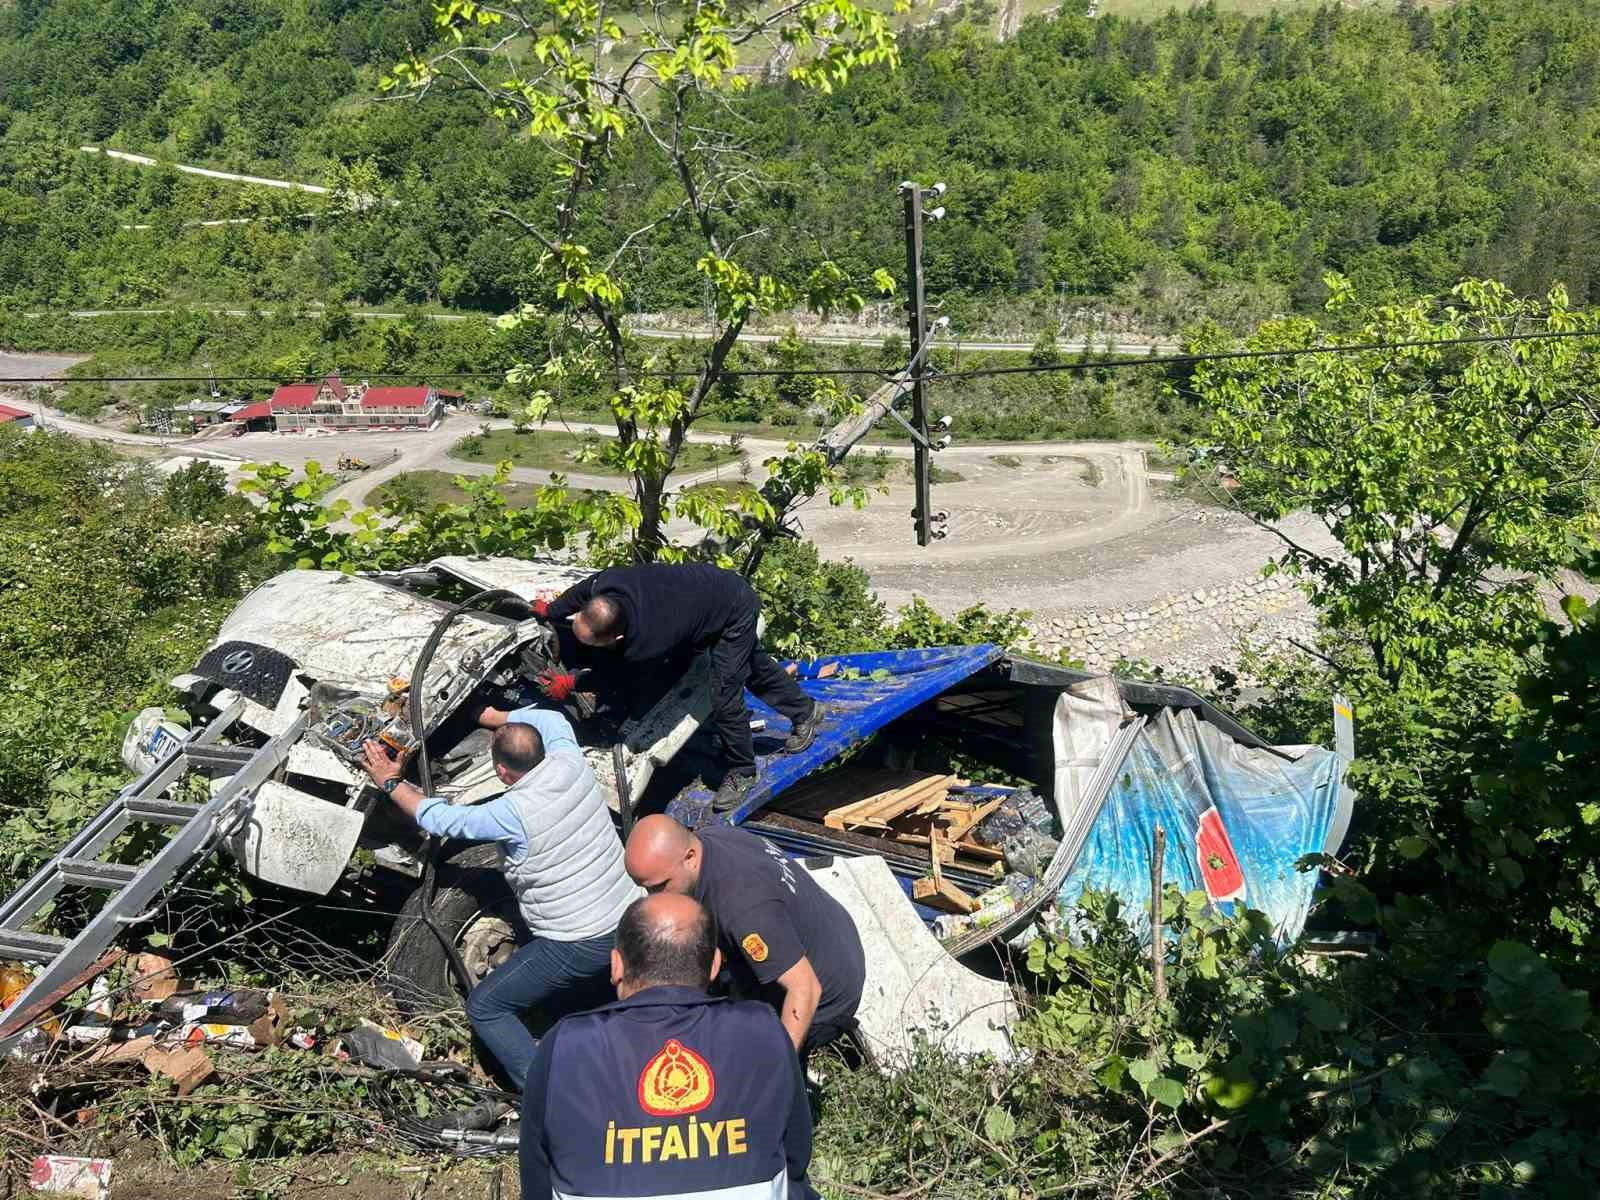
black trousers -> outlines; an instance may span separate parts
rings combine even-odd
[[[753,604],[724,628],[719,638],[709,649],[713,694],[712,725],[720,738],[725,766],[733,773],[747,773],[755,771],[754,748],[744,696],[745,689],[796,724],[810,716],[813,702],[771,656],[756,646],[756,627],[759,610],[758,602]]]

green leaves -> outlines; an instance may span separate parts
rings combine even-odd
[[[985,1135],[993,1142],[1003,1144],[1013,1140],[1017,1130],[1017,1122],[1010,1112],[999,1106],[993,1106],[985,1113],[983,1123]]]
[[[1246,345],[1257,350],[1338,347],[1342,352],[1200,364],[1193,377],[1193,394],[1212,415],[1196,444],[1237,479],[1234,501],[1258,522],[1273,525],[1302,508],[1318,515],[1339,546],[1330,554],[1294,537],[1278,563],[1300,575],[1330,629],[1360,640],[1390,684],[1434,670],[1445,658],[1476,642],[1528,639],[1536,630],[1540,607],[1527,578],[1548,578],[1571,562],[1594,522],[1595,506],[1585,466],[1600,449],[1600,435],[1587,400],[1599,375],[1593,350],[1576,341],[1498,343],[1491,339],[1517,329],[1600,329],[1600,317],[1568,309],[1564,296],[1553,291],[1544,303],[1522,300],[1498,283],[1466,280],[1444,298],[1427,297],[1407,304],[1363,305],[1350,282],[1331,276],[1328,307],[1343,331],[1334,333],[1298,317],[1265,323]],[[1385,342],[1401,345],[1394,351],[1356,349]],[[1224,344],[1211,338],[1195,346],[1213,350]]]
[[[1153,1081],[1145,1089],[1151,1100],[1175,1111],[1183,1105],[1185,1098],[1184,1088],[1180,1082],[1167,1076],[1161,1076]]]
[[[592,0],[514,0],[490,10],[472,0],[435,0],[435,21],[452,38],[448,48],[398,64],[385,86],[425,90],[444,77],[485,95],[498,118],[521,125],[549,151],[555,186],[538,195],[538,211],[499,209],[537,247],[543,294],[500,320],[499,328],[511,333],[546,309],[581,344],[576,356],[605,364],[619,436],[606,461],[633,476],[637,512],[633,550],[651,556],[671,552],[662,527],[672,508],[665,491],[686,432],[719,382],[729,353],[749,319],[804,304],[819,313],[862,310],[866,300],[844,267],[809,254],[758,273],[735,257],[734,249],[763,233],[762,187],[753,186],[737,123],[718,119],[719,110],[751,85],[740,58],[781,40],[800,52],[789,57],[795,81],[828,92],[864,67],[898,65],[895,35],[882,12],[845,0],[762,7],[707,0],[690,7],[648,6],[613,15]],[[679,390],[659,386],[623,364],[630,356],[623,272],[647,245],[652,231],[675,228],[699,238],[694,270],[704,279],[718,330],[699,358],[696,382]],[[606,191],[622,142],[663,181],[636,227],[618,231]],[[678,497],[678,510],[723,537],[743,537],[744,518],[771,531],[781,503]],[[804,485],[784,502],[827,488],[835,501],[865,498],[838,488],[816,464],[795,464],[787,481]],[[536,423],[550,411],[549,394],[540,391],[517,415]],[[526,361],[508,373],[508,383],[530,382],[540,368]],[[872,278],[882,295],[893,292],[893,278],[880,269]]]

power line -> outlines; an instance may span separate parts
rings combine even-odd
[[[1525,341],[1600,338],[1600,330],[1550,330],[1519,333],[1471,335],[1453,338],[1295,347],[1271,350],[1237,350],[1127,358],[1082,359],[1072,362],[934,372],[929,380],[940,382],[1008,375],[1037,374],[1160,366],[1185,366],[1217,361],[1284,358]],[[281,377],[256,375],[229,376],[71,376],[0,377],[0,384],[128,383],[133,384],[186,383],[282,383]],[[834,376],[868,376],[888,380],[896,373],[888,368],[811,368],[807,369],[724,370],[721,378],[796,378]],[[363,373],[363,378],[422,381],[486,378],[504,379],[505,371],[434,371],[422,373]],[[666,370],[630,365],[623,370],[647,378],[696,378],[702,373],[695,370]],[[326,374],[317,374],[302,382],[317,383]]]
[[[934,379],[943,381],[1016,374],[1033,374],[1153,366],[1183,366],[1223,360],[1286,358],[1310,355],[1339,354],[1519,341],[1589,338],[1600,338],[1600,330],[1546,331],[1495,335],[1472,335],[1446,339],[1427,339],[1393,342],[1376,342],[1263,350],[1218,351],[1193,354],[1093,360],[1051,364],[1033,364],[1017,367],[978,368],[970,370],[938,373]]]
[[[57,376],[36,377],[0,377],[0,385],[34,383],[40,384],[111,383],[141,384],[184,383],[188,384],[261,383],[283,384],[283,377],[256,375],[214,376]],[[868,376],[885,380],[893,378],[895,371],[890,368],[811,368],[813,369],[727,370],[720,372],[719,378],[780,378],[842,376]],[[482,378],[504,380],[507,372],[502,370],[410,373],[361,373],[361,378],[368,380],[390,379],[420,382]],[[702,372],[693,370],[665,370],[629,365],[622,370],[634,375],[651,378],[698,378]],[[289,386],[318,383],[333,371],[309,377]]]

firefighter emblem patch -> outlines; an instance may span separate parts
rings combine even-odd
[[[759,934],[753,932],[745,936],[741,943],[742,948],[746,954],[753,962],[760,963],[767,959],[769,952],[767,945]]]
[[[701,1111],[711,1103],[715,1093],[714,1074],[704,1058],[675,1039],[666,1042],[661,1051],[646,1064],[638,1080],[638,1097],[640,1105],[647,1113],[662,1117],[683,1116]]]

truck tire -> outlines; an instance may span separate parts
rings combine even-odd
[[[457,850],[438,866],[433,908],[435,924],[452,941],[476,979],[502,962],[529,937],[517,911],[515,900],[499,869],[500,851],[494,844],[472,844]],[[395,920],[384,957],[389,986],[398,1007],[407,1015],[458,1007],[465,1001],[440,940],[421,918],[424,889],[419,885],[404,902]]]

